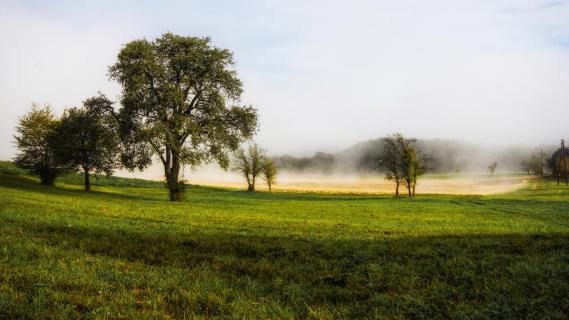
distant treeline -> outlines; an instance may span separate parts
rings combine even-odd
[[[426,164],[430,172],[441,173],[479,171],[486,171],[489,164],[496,162],[498,166],[498,171],[525,171],[522,163],[542,150],[547,157],[550,157],[556,146],[539,146],[533,147],[511,146],[504,147],[479,145],[452,140],[434,139],[417,139],[416,144],[418,152],[424,156],[428,163]],[[358,143],[338,153],[316,152],[313,156],[301,157],[286,155],[272,157],[281,170],[303,172],[316,172],[325,174],[340,173],[364,173],[383,170],[378,164],[382,156],[384,141],[382,137],[381,138]]]

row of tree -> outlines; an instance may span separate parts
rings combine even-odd
[[[530,175],[544,176],[549,175],[557,178],[558,184],[561,179],[565,180],[566,184],[569,184],[569,152],[565,146],[563,139],[560,146],[560,147],[552,153],[549,158],[541,149],[539,153],[533,154],[526,160],[522,161],[521,165],[522,169]]]
[[[407,190],[408,197],[414,197],[415,195],[417,182],[420,176],[426,172],[427,157],[417,152],[415,145],[415,139],[407,138],[400,133],[396,133],[384,138],[383,144],[384,149],[380,156],[375,159],[375,168],[387,172],[386,178],[395,183],[395,195],[399,196],[400,186],[404,186]],[[248,191],[255,191],[255,184],[258,177],[262,177],[267,183],[270,192],[273,184],[276,182],[277,166],[275,161],[266,156],[266,151],[256,144],[250,144],[247,150],[241,148],[235,155],[235,166],[233,170],[239,173],[247,183]],[[329,161],[329,157],[324,153],[320,153],[315,156],[325,162]],[[281,157],[276,159],[282,161],[287,159]]]
[[[61,118],[57,118],[49,106],[40,106],[34,105],[29,113],[22,117],[16,131],[15,139],[20,152],[15,159],[16,164],[39,176],[42,184],[47,185],[53,185],[57,176],[70,172],[82,170],[84,174],[85,190],[90,191],[90,173],[93,173],[111,175],[116,168],[120,166],[120,142],[115,121],[105,117],[94,111],[94,106],[102,103],[106,104],[110,102],[103,95],[85,100],[83,108],[71,108],[66,110]]]
[[[546,155],[541,149],[538,154],[532,154],[528,159],[521,162],[521,168],[529,175],[541,175],[539,176],[545,175],[544,159],[546,161]]]
[[[181,201],[184,184],[180,180],[180,171],[184,165],[195,166],[215,161],[223,168],[228,169],[230,154],[238,150],[240,145],[254,136],[258,127],[257,110],[251,106],[239,105],[243,89],[234,67],[233,55],[230,51],[212,46],[209,38],[187,37],[167,33],[152,41],[141,39],[129,42],[121,48],[115,64],[109,67],[109,77],[122,85],[122,94],[118,107],[102,94],[86,100],[81,108],[68,108],[60,119],[47,107],[36,107],[20,121],[15,138],[20,151],[15,160],[17,164],[40,176],[42,184],[52,185],[57,176],[69,171],[83,170],[85,177],[85,189],[90,190],[89,176],[91,172],[110,174],[118,167],[142,170],[151,165],[154,157],[162,163],[170,201]],[[426,170],[426,157],[416,150],[414,139],[409,139],[400,134],[394,134],[382,140],[383,153],[373,161],[377,166],[387,169],[389,179],[395,182],[397,196],[401,185],[407,187],[409,197],[414,196],[417,180]],[[244,151],[238,152],[236,158],[249,183],[249,189],[254,190],[254,182],[262,168],[276,170],[276,165],[268,166],[266,157],[257,156],[254,161],[250,149],[246,158]],[[567,176],[565,150],[562,146],[559,159],[563,159],[563,170]],[[329,164],[331,157],[322,154],[317,160]]]
[[[237,172],[244,178],[247,183],[248,188],[246,189],[250,192],[254,192],[257,178],[261,177],[267,184],[270,193],[272,191],[272,187],[277,181],[277,167],[274,161],[267,156],[266,151],[256,144],[250,144],[247,150],[241,148],[235,155],[235,166],[233,167],[233,171]]]
[[[230,154],[238,149],[241,143],[252,138],[259,126],[256,108],[239,104],[243,88],[235,70],[232,52],[214,47],[209,38],[187,37],[167,33],[152,41],[141,39],[127,43],[119,52],[116,63],[109,67],[109,77],[122,85],[122,96],[118,108],[102,94],[84,102],[83,108],[68,109],[61,119],[57,119],[49,108],[37,108],[21,119],[16,136],[16,141],[21,152],[16,159],[17,163],[39,175],[43,184],[53,184],[57,176],[63,172],[79,167],[84,170],[88,189],[88,176],[91,171],[111,173],[113,168],[120,166],[132,170],[137,169],[141,170],[152,164],[153,157],[158,158],[162,164],[171,201],[181,201],[183,184],[180,180],[180,169],[185,165],[195,166],[215,160],[223,169],[228,167]]]

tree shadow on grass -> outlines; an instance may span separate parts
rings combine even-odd
[[[191,201],[202,196],[212,197],[218,197],[223,201],[230,199],[264,201],[284,200],[307,201],[376,201],[381,200],[407,202],[416,201],[420,202],[447,201],[443,195],[439,200],[435,195],[435,199],[431,198],[420,198],[416,200],[411,200],[404,197],[398,198],[387,195],[320,194],[316,193],[286,193],[278,192],[274,193],[264,192],[251,192],[214,187],[194,185],[187,185],[186,201]],[[28,192],[39,192],[49,194],[71,196],[75,196],[79,195],[94,198],[98,198],[105,197],[109,199],[141,200],[160,201],[168,201],[167,189],[158,188],[125,188],[109,186],[101,186],[104,187],[113,188],[113,192],[96,191],[97,186],[93,186],[96,189],[86,193],[79,185],[73,185],[76,189],[64,188],[60,186],[44,186],[38,183],[36,179],[26,176],[0,174],[0,187],[4,187],[21,190]],[[140,190],[156,190],[155,195],[146,195],[140,192]]]
[[[134,200],[167,200],[167,194],[164,190],[164,199],[159,196],[151,196],[140,194],[131,194],[124,192],[108,192],[93,190],[86,192],[80,188],[74,189],[65,188],[58,186],[47,186],[39,184],[38,181],[31,177],[14,175],[4,175],[0,174],[0,187],[15,189],[30,192],[38,192],[46,194],[69,196],[76,196],[89,197],[90,199],[99,198],[106,198],[110,200],[115,199]],[[121,189],[113,189],[117,191]],[[160,190],[157,187],[156,190]]]
[[[36,222],[5,220],[7,230],[20,230],[27,237],[39,243],[96,257],[104,257],[143,264],[146,268],[155,267],[184,269],[193,274],[205,272],[224,282],[229,289],[246,292],[256,301],[274,301],[293,310],[300,317],[307,316],[307,306],[335,309],[345,318],[368,318],[378,314],[408,318],[452,318],[456,317],[493,318],[555,318],[569,313],[569,234],[479,234],[393,237],[387,233],[384,238],[365,240],[318,239],[281,236],[247,235],[227,232],[179,234],[144,234],[111,227],[88,228]],[[31,257],[29,263],[38,263]]]

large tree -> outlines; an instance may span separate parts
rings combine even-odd
[[[65,167],[56,160],[54,149],[54,143],[50,143],[53,134],[59,123],[59,121],[54,114],[49,106],[40,106],[33,103],[32,110],[20,119],[19,124],[16,128],[15,140],[17,147],[20,151],[16,156],[14,160],[15,164],[22,168],[26,169],[32,174],[39,176],[41,184],[48,185],[54,185],[56,177],[66,171]]]
[[[61,120],[60,124],[55,131],[56,153],[57,157],[62,163],[66,163],[75,169],[83,170],[85,191],[90,191],[90,173],[111,175],[115,169],[120,166],[120,142],[115,121],[107,115],[99,113],[96,107],[101,104],[106,105],[110,105],[110,101],[105,97],[101,96],[91,98],[84,101],[84,108],[71,108],[66,110]]]
[[[122,106],[116,115],[120,124],[122,137],[126,147],[123,156],[124,165],[130,169],[147,167],[151,162],[151,156],[156,155],[163,165],[171,201],[180,201],[182,197],[179,175],[181,166],[185,164],[195,166],[205,162],[217,161],[221,167],[227,168],[229,162],[228,153],[237,149],[240,143],[253,136],[257,128],[257,112],[253,107],[238,105],[242,89],[242,84],[233,68],[234,63],[231,51],[212,46],[209,38],[187,37],[167,33],[152,41],[141,39],[127,43],[118,54],[118,61],[108,69],[110,77],[122,85]]]

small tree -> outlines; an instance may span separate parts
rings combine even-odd
[[[395,194],[397,198],[399,195],[399,188],[403,178],[401,170],[401,165],[402,157],[398,145],[397,140],[403,137],[401,134],[397,133],[384,138],[384,148],[382,156],[380,160],[383,167],[387,168],[386,179],[395,182]]]
[[[60,126],[56,129],[55,140],[57,143],[56,154],[60,161],[66,163],[75,168],[83,171],[85,190],[90,192],[90,173],[93,172],[99,174],[103,173],[110,176],[116,168],[120,166],[120,142],[113,119],[107,118],[89,107],[94,104],[110,102],[103,96],[88,99],[84,102],[85,108],[75,108],[67,109],[62,118]]]
[[[530,158],[527,160],[522,161],[521,165],[525,172],[526,171],[530,176],[531,174],[538,175],[542,175],[544,174],[542,158],[543,156],[543,152],[541,152],[539,156],[535,154],[532,154]]]
[[[263,169],[263,163],[265,151],[256,144],[251,144],[253,145],[249,145],[248,150],[240,149],[235,155],[235,159],[236,165],[232,170],[241,174],[245,179],[248,185],[248,192],[255,192],[255,183],[258,176],[262,173]]]
[[[412,197],[416,196],[415,195],[416,187],[419,176],[423,175],[427,170],[427,166],[428,158],[420,153],[415,151],[414,147],[411,147],[412,152],[414,155],[411,163],[412,169],[412,180],[411,189]]]
[[[492,177],[498,165],[498,163],[497,162],[493,162],[492,164],[488,166],[488,170],[490,173]]]
[[[407,189],[409,197],[414,197],[418,177],[423,174],[426,170],[424,163],[423,157],[418,154],[414,146],[415,139],[405,138],[401,133],[396,133],[384,138],[384,150],[382,158],[382,164],[388,171],[386,177],[389,180],[395,181],[396,185],[396,196],[398,196],[400,184],[403,183]]]
[[[50,141],[53,134],[59,123],[57,119],[49,106],[41,106],[33,104],[32,109],[29,113],[20,118],[19,124],[16,128],[16,133],[14,136],[17,148],[21,151],[14,159],[15,164],[20,167],[29,171],[32,175],[39,175],[41,184],[46,185],[54,185],[56,177],[64,173],[66,168],[60,163],[56,159],[53,145]]]
[[[277,180],[277,168],[275,162],[271,159],[266,157],[263,159],[262,170],[262,176],[263,178],[266,182],[269,189],[269,192],[272,192],[272,185],[276,184]]]

